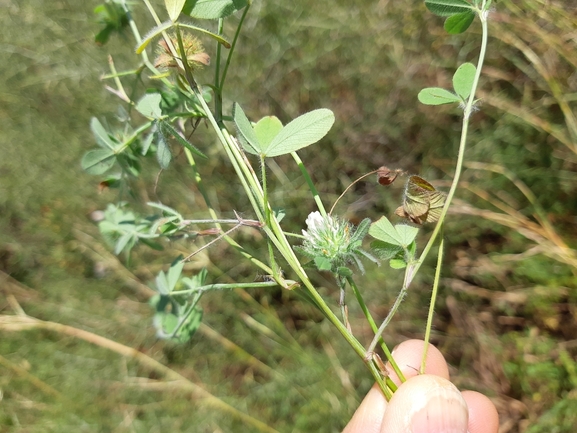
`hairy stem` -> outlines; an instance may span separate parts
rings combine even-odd
[[[457,160],[454,177],[452,183],[439,219],[420,257],[413,270],[412,276],[407,285],[409,285],[427,256],[433,245],[440,231],[449,207],[456,191],[462,170],[467,142],[467,138],[470,116],[473,110],[473,106],[481,72],[486,54],[488,39],[487,12],[480,10],[479,15],[482,26],[482,34],[481,47],[472,88],[468,101],[464,110],[463,122]]]

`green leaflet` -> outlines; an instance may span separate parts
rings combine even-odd
[[[168,14],[171,21],[176,21],[180,14],[185,4],[186,0],[165,0],[165,6]]]
[[[456,14],[468,12],[472,9],[472,5],[464,0],[425,0],[425,4],[428,9],[433,13],[439,16],[448,17]]]
[[[267,157],[275,157],[293,152],[308,146],[322,139],[328,132],[332,126],[335,120],[333,112],[328,109],[317,109],[298,117],[286,125],[265,149],[263,153]]]
[[[453,76],[453,87],[456,93],[465,101],[468,99],[471,93],[476,72],[476,67],[471,63],[463,63],[456,71]]]
[[[431,88],[426,88],[421,90],[418,95],[418,98],[420,102],[426,105],[439,105],[452,103],[457,102],[458,104],[462,100],[456,95],[449,91],[445,89],[436,87]]]

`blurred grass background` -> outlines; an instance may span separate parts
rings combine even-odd
[[[82,173],[79,160],[94,144],[88,125],[92,116],[112,119],[119,102],[104,91],[98,77],[107,70],[107,54],[112,53],[118,69],[133,67],[137,61],[129,33],[99,49],[92,40],[99,28],[91,12],[98,2],[4,0],[0,2],[0,47],[4,60],[0,65],[0,310],[0,430],[10,432],[258,431],[258,427],[232,414],[227,404],[279,431],[340,431],[372,383],[368,374],[344,342],[313,309],[287,292],[249,290],[212,294],[204,298],[205,324],[190,344],[179,346],[155,340],[147,300],[152,277],[178,253],[192,250],[193,244],[175,244],[162,254],[138,248],[129,266],[108,251],[89,215],[117,198],[114,191],[97,192],[99,179]],[[501,432],[574,432],[577,423],[577,124],[574,113],[577,96],[577,9],[571,2],[536,0],[500,0],[491,19],[489,57],[483,78],[480,111],[474,115],[463,184],[445,230],[447,252],[433,340],[449,360],[457,386],[482,391],[492,398],[501,414]],[[318,106],[332,108],[338,122],[322,144],[299,152],[329,203],[355,178],[382,165],[402,168],[447,186],[452,175],[460,123],[457,109],[423,107],[415,99],[421,87],[448,86],[457,63],[477,59],[479,27],[462,36],[445,35],[441,20],[427,13],[421,1],[296,2],[255,2],[243,33],[229,84],[229,103],[237,99],[252,120],[271,113],[285,121]],[[155,167],[136,187],[137,197],[158,199],[192,217],[204,211],[184,161],[177,161],[154,190]],[[273,201],[288,210],[287,228],[298,232],[314,205],[290,158],[278,158]],[[391,344],[422,336],[433,265],[423,269],[386,336]],[[391,213],[399,201],[400,187],[385,189],[368,181],[355,187],[338,209],[352,221]],[[229,177],[229,168],[202,127],[194,137],[196,145],[212,154],[212,160],[200,169],[213,182],[223,216],[246,209]],[[214,282],[253,281],[255,271],[219,244],[190,264],[187,272],[207,265]],[[384,317],[398,290],[401,276],[384,266],[368,270],[361,287],[375,316]],[[107,349],[107,341],[117,342],[150,358],[135,358]],[[316,280],[325,296],[337,300],[334,284],[320,274]],[[358,310],[351,306],[354,332],[369,340]],[[259,247],[259,234],[249,230],[236,234],[238,240]],[[16,323],[13,316],[20,308],[43,323]],[[188,379],[170,376],[149,362],[157,360]],[[75,333],[74,328],[92,333],[93,338]],[[220,400],[210,398],[193,386],[199,386]],[[144,16],[140,6],[135,6],[136,17]],[[56,329],[52,322],[71,326]]]

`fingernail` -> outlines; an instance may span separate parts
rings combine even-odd
[[[449,382],[443,380],[444,383],[439,382],[437,386],[431,388],[426,394],[423,399],[424,406],[416,409],[411,418],[411,433],[467,433],[468,419],[468,411],[466,403],[457,389]]]

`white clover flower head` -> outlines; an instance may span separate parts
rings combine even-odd
[[[307,230],[302,231],[305,238],[302,247],[306,254],[312,257],[325,257],[338,266],[340,266],[347,262],[347,255],[350,251],[350,244],[352,231],[352,227],[348,222],[340,220],[338,218],[328,215],[324,217],[317,211],[309,214],[306,220]]]

